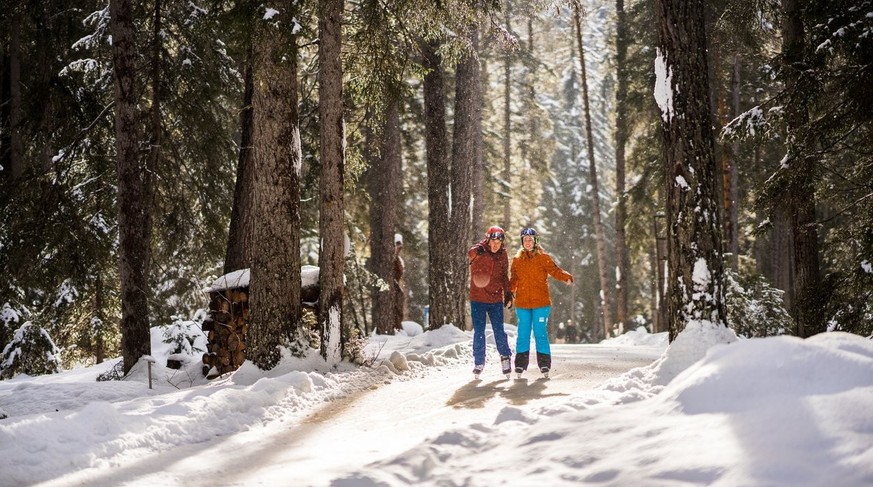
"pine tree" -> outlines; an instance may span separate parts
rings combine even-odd
[[[592,214],[596,243],[600,284],[601,310],[603,322],[604,337],[609,337],[613,325],[611,291],[609,283],[605,249],[606,241],[600,208],[600,187],[597,174],[597,163],[594,150],[595,143],[592,131],[591,113],[583,43],[579,7],[578,3],[574,3],[573,8],[574,23],[578,47],[581,78],[580,83],[582,90],[583,109],[589,167],[589,183],[592,188]]]
[[[667,203],[669,312],[668,317],[671,340],[692,323],[696,327],[725,327],[723,273],[719,213],[714,198],[714,141],[711,126],[703,1],[657,0],[656,7],[658,18],[659,48],[655,66],[657,76],[655,96],[661,111],[664,142]]]
[[[117,167],[119,210],[118,221],[120,240],[119,251],[122,305],[122,352],[124,360],[124,374],[128,373],[141,356],[151,354],[149,331],[149,290],[148,277],[150,253],[150,229],[151,173],[138,154],[137,97],[135,90],[136,67],[135,63],[136,51],[133,6],[129,0],[111,0],[110,4],[115,90],[116,162]]]
[[[343,73],[341,60],[343,0],[319,0],[319,51],[320,67],[318,79],[319,89],[320,143],[321,168],[320,181],[320,233],[321,245],[319,254],[320,274],[320,308],[319,321],[322,339],[321,354],[331,366],[337,364],[342,358],[345,345],[348,339],[347,324],[343,318],[344,230],[344,207],[343,188],[345,165],[345,131],[343,115]]]
[[[58,373],[60,369],[59,350],[49,334],[45,329],[30,322],[26,322],[14,333],[12,341],[6,344],[0,356],[0,379],[7,379],[19,374],[25,374],[33,376]]]
[[[301,277],[299,251],[300,219],[299,203],[301,154],[297,106],[297,52],[294,31],[295,2],[288,1],[282,11],[258,23],[256,30],[258,53],[253,69],[253,152],[252,157],[254,184],[252,197],[256,212],[252,223],[251,320],[248,358],[260,368],[269,370],[279,363],[281,346],[289,346],[296,355],[302,355],[301,307],[300,290]]]

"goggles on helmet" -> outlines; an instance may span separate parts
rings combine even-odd
[[[521,235],[522,237],[526,236],[530,236],[535,237],[538,235],[535,229],[531,228],[526,228],[521,231]]]
[[[503,241],[505,238],[505,234],[502,232],[493,232],[488,234],[487,235],[488,239],[492,240],[496,240]]]

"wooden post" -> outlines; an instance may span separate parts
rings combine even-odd
[[[143,358],[147,363],[148,373],[149,389],[152,389],[152,364],[155,363],[155,359],[153,357],[147,356]]]

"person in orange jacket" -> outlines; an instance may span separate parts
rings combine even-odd
[[[529,364],[531,330],[534,334],[537,356],[537,365],[547,379],[551,365],[551,357],[547,326],[551,303],[547,279],[549,275],[568,284],[573,284],[573,276],[558,266],[549,254],[544,251],[538,240],[538,233],[532,228],[526,228],[521,231],[522,247],[512,261],[509,287],[514,299],[518,321],[518,330],[516,346],[515,369],[519,379]]]
[[[511,372],[511,353],[504,327],[503,307],[507,305],[511,307],[508,276],[508,255],[504,246],[505,232],[501,227],[493,226],[488,229],[485,238],[468,250],[468,258],[470,265],[470,287],[471,315],[474,334],[473,339],[474,373],[477,379],[484,368],[486,346],[485,339],[486,313],[490,318],[495,342],[500,355],[503,373],[508,377]]]

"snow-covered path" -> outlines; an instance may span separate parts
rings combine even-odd
[[[421,443],[446,431],[478,424],[492,424],[506,406],[524,409],[546,407],[575,393],[587,390],[630,369],[652,363],[661,353],[663,348],[621,347],[598,345],[554,345],[553,377],[546,381],[530,369],[521,380],[506,380],[492,359],[480,381],[474,381],[465,360],[449,366],[430,367],[424,376],[394,381],[324,404],[302,416],[292,416],[230,436],[192,445],[184,445],[159,454],[118,464],[100,471],[81,471],[50,481],[46,486],[90,485],[127,486],[181,485],[185,486],[278,485],[367,485],[356,483],[354,474],[374,462],[389,461]]]

